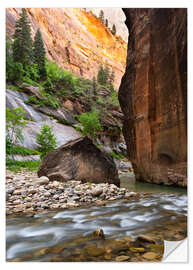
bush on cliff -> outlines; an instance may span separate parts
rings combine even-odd
[[[97,137],[96,132],[102,130],[102,127],[99,121],[99,114],[97,110],[95,108],[92,112],[84,113],[79,116],[78,115],[78,119],[83,128],[82,132],[84,136],[89,136],[87,137],[95,138]]]

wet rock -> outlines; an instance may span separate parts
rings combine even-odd
[[[152,252],[148,252],[144,254],[143,253],[142,257],[149,260],[152,260],[158,257],[158,255],[156,253]]]
[[[156,241],[150,237],[146,235],[139,235],[136,240],[142,242],[146,242],[156,244]]]
[[[129,251],[136,253],[138,252],[141,253],[145,252],[145,249],[143,248],[132,247],[128,249],[131,250]]]
[[[128,256],[120,255],[122,256],[117,256],[115,259],[116,262],[122,262],[127,261],[131,258]]]
[[[89,245],[84,248],[85,253],[89,256],[95,256],[93,257],[97,256],[96,257],[104,254],[105,253],[105,249],[103,248],[98,248],[94,245]]]
[[[104,233],[102,229],[96,229],[95,232],[94,230],[92,234],[94,238],[103,239],[104,241],[105,237]]]
[[[51,180],[56,180],[65,182],[72,179],[86,181],[92,180],[92,182],[98,183],[102,182],[113,183],[118,186],[120,185],[120,181],[118,176],[118,172],[112,157],[109,155],[100,151],[92,142],[89,138],[88,137],[77,139],[63,145],[57,149],[51,152],[44,158],[42,163],[38,171],[38,175],[41,176],[45,175]]]

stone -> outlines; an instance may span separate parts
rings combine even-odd
[[[50,197],[51,195],[51,193],[49,192],[45,192],[44,195],[46,197]]]
[[[137,252],[141,253],[145,252],[145,249],[143,248],[132,247],[128,249],[130,250],[130,251],[135,253],[139,253]]]
[[[136,180],[169,185],[186,186],[187,182],[187,9],[183,8],[179,9],[171,8],[166,9],[160,8],[143,8],[139,9],[131,8],[124,8],[129,35],[127,63],[126,71],[122,79],[119,91],[119,100],[124,116],[123,129],[123,133],[127,146],[127,151],[128,157],[133,166]],[[180,178],[174,177],[169,173],[168,169],[173,169]]]
[[[49,178],[45,176],[41,176],[37,181],[37,184],[42,185],[50,183],[49,182]]]
[[[36,189],[30,189],[28,192],[28,194],[35,194],[36,193]]]
[[[138,196],[137,195],[137,193],[135,192],[126,192],[125,194],[125,198],[128,199],[132,197]]]
[[[103,239],[104,241],[105,237],[104,233],[102,229],[96,229],[95,232],[94,230],[92,234],[94,238]]]
[[[89,138],[85,137],[84,138],[80,138],[63,145],[55,150],[49,153],[44,158],[38,172],[38,177],[45,175],[52,181],[56,180],[59,181],[65,182],[72,179],[80,181],[89,182],[91,179],[93,183],[98,183],[105,182],[113,184],[120,186],[120,180],[118,176],[118,172],[115,164],[112,157],[105,153],[101,152],[101,150],[95,146]]]
[[[6,191],[8,194],[13,194],[14,190],[16,189],[13,188],[7,188]]]
[[[20,189],[16,189],[13,193],[13,195],[21,195],[24,191]]]
[[[141,256],[146,259],[151,260],[155,259],[155,258],[159,256],[155,253],[153,252],[149,252],[145,253]]]
[[[146,242],[156,244],[156,241],[150,237],[146,235],[140,235],[135,239],[138,241],[142,242]]]
[[[103,193],[103,189],[101,188],[96,188],[91,191],[92,196],[99,196]]]
[[[95,256],[93,257],[97,256],[96,257],[104,254],[105,253],[105,249],[103,248],[98,248],[94,245],[89,245],[85,247],[84,250],[88,256]]]
[[[116,262],[122,262],[127,261],[131,258],[129,256],[121,255],[122,256],[117,256],[115,259]]]

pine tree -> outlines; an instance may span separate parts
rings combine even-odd
[[[111,31],[113,35],[116,35],[116,28],[115,24],[113,24],[112,29]]]
[[[99,16],[99,20],[100,19],[103,24],[104,22],[104,11],[102,10],[100,10]]]
[[[109,78],[109,84],[113,84],[115,77],[115,73],[113,69]]]
[[[95,98],[97,94],[97,85],[95,75],[92,80],[93,90],[93,94]]]
[[[102,65],[100,65],[97,76],[97,82],[102,85],[104,85],[105,81],[105,76],[104,69]]]
[[[106,19],[105,22],[105,26],[108,27],[108,19]]]
[[[31,36],[30,23],[29,23],[27,14],[25,8],[22,8],[22,13],[20,14],[21,18],[16,22],[14,37],[13,48],[13,57],[14,61],[23,64],[24,69],[25,71],[30,64],[31,64],[32,60],[32,41]]]
[[[110,71],[108,66],[106,63],[104,70],[104,83],[108,84],[110,73]]]
[[[46,75],[45,58],[46,50],[45,52],[44,44],[43,42],[41,33],[39,29],[38,29],[35,36],[34,40],[33,49],[33,55],[34,63],[37,64],[39,72],[40,78],[41,79],[45,79]]]

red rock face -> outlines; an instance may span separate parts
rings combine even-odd
[[[107,28],[104,25],[93,13],[87,12],[79,8],[28,8],[26,9],[31,26],[31,32],[33,37],[38,27],[42,34],[42,35],[48,59],[56,62],[61,67],[74,73],[75,74],[85,78],[91,79],[97,75],[98,67],[102,64],[107,64],[111,70],[115,70],[115,78],[114,85],[118,90],[125,68],[127,44],[121,37],[112,35],[111,31]],[[6,29],[7,35],[11,38],[15,30],[15,23],[18,19],[21,12],[21,8],[6,8]]]
[[[127,143],[129,159],[132,161],[136,175],[137,180],[169,185],[173,185],[186,186],[187,135],[186,125],[187,113],[187,13],[186,9],[123,9],[127,18],[126,23],[129,30],[129,37],[126,72],[122,79],[121,85],[119,91],[119,98],[123,112],[125,117],[123,129],[124,136]]]

